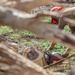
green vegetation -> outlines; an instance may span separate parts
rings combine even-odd
[[[1,26],[0,29],[0,34],[8,33],[13,31],[13,29],[9,27],[5,26]]]
[[[21,45],[30,46],[34,46],[34,44],[28,41],[24,41],[26,42],[22,42]]]
[[[66,49],[66,47],[59,45],[61,44],[56,44],[53,49],[53,52],[59,52],[61,55]]]
[[[36,35],[32,33],[33,32],[25,31],[19,31],[19,34],[22,36],[27,36],[32,38]]]
[[[65,31],[70,33],[71,31],[68,25],[67,24],[64,28]]]
[[[46,23],[51,23],[51,20],[53,20],[49,17],[45,17],[42,21]]]
[[[39,40],[39,44],[40,46],[43,50],[47,50],[50,45],[50,42],[45,41],[43,40]]]

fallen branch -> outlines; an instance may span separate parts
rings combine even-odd
[[[0,75],[12,75],[10,74],[17,75],[60,75],[60,73],[57,73],[49,72],[45,70],[39,66],[25,58],[16,53],[15,54],[12,50],[11,52],[11,49],[7,48],[4,44],[0,44]],[[62,72],[61,75],[64,75]]]

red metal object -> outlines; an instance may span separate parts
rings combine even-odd
[[[63,9],[63,7],[61,6],[57,6],[53,7],[50,11],[50,15],[51,13],[56,11],[56,12]]]
[[[56,12],[64,9],[63,8],[62,6],[57,6],[53,7],[50,11],[50,15],[54,12]],[[52,18],[52,23],[54,24],[58,24],[58,20],[53,16],[49,16]]]

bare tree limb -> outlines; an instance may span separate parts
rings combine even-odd
[[[73,15],[75,11],[75,7],[70,7],[65,9],[64,9],[61,14],[64,15]]]
[[[68,18],[64,18],[65,21],[69,23],[69,26],[75,27],[75,20],[73,19]]]
[[[23,57],[18,54],[15,53],[4,45],[5,44],[0,44],[0,75],[61,75],[59,74],[61,73],[57,73],[49,72],[45,70],[39,66],[34,63]],[[64,75],[62,72],[61,74]]]
[[[26,13],[15,10],[8,9],[6,8],[0,7],[0,21],[1,23],[12,27],[12,28],[23,29],[21,30],[25,29],[31,31],[40,36],[44,38],[45,39],[50,40],[55,42],[59,42],[61,44],[67,46],[65,47],[69,47],[73,49],[75,48],[75,36],[71,34],[70,34],[60,31],[60,29],[57,29],[59,28],[53,26],[49,24],[47,24],[40,22],[40,18],[48,15],[44,14],[46,15],[42,14],[44,15],[30,14],[26,14]]]

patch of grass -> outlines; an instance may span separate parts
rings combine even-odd
[[[22,42],[21,45],[30,46],[34,46],[34,44],[28,41],[24,41],[26,42]]]
[[[19,34],[23,36],[27,36],[32,38],[33,36],[34,38],[35,34],[31,32],[27,31],[19,31]]]
[[[64,46],[59,45],[61,44],[56,44],[53,49],[53,52],[59,52],[61,55],[66,49],[66,47]]]
[[[35,34],[31,32],[25,30],[25,31],[14,30],[10,27],[6,26],[2,26],[1,28],[0,26],[0,34],[4,34],[5,33],[10,33],[8,35],[10,38],[11,39],[13,40],[18,41],[18,39],[22,36],[26,36],[31,37],[31,38],[35,36]],[[13,32],[11,33],[8,32]]]
[[[15,32],[12,33],[8,35],[10,39],[14,40],[14,41],[18,42],[18,40],[21,36],[17,33],[13,33]]]
[[[46,23],[51,23],[51,20],[53,20],[49,17],[45,17],[42,21]]]
[[[9,33],[7,32],[12,32],[14,30],[10,27],[6,26],[1,26],[0,29],[0,34]]]
[[[48,50],[46,49],[50,46],[50,42],[44,41],[45,40],[40,40],[38,41],[40,46],[43,50]]]
[[[71,31],[68,25],[67,24],[64,28],[65,31],[67,32],[71,32]]]

